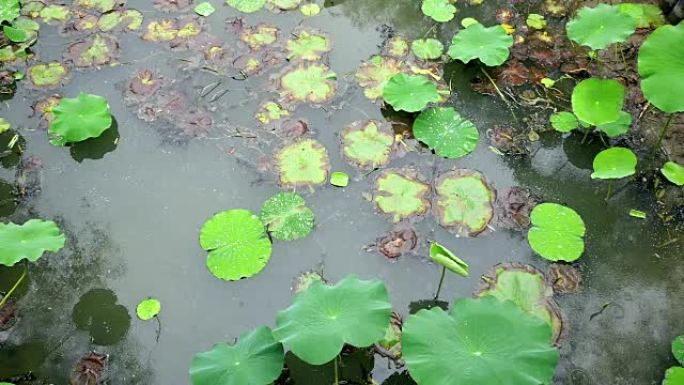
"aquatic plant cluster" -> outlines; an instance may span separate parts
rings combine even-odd
[[[341,158],[361,173],[375,173],[368,204],[393,223],[406,224],[430,216],[453,235],[473,238],[489,230],[499,211],[525,233],[531,250],[551,264],[548,274],[524,264],[497,264],[470,298],[459,298],[450,305],[438,299],[447,270],[462,277],[470,274],[468,262],[437,241],[430,241],[429,259],[443,268],[434,300],[402,320],[394,310],[384,282],[349,276],[330,284],[320,272],[310,271],[297,278],[296,294],[290,306],[276,314],[273,328],[262,325],[244,333],[233,343],[221,342],[194,356],[188,372],[193,385],[248,385],[289,384],[288,354],[310,365],[333,365],[335,385],[346,383],[341,373],[345,357],[357,352],[384,355],[418,385],[464,384],[525,385],[551,384],[560,358],[559,347],[568,329],[555,295],[576,292],[580,279],[572,264],[584,255],[587,230],[580,213],[561,203],[534,199],[528,191],[511,189],[506,198],[507,208],[497,207],[497,190],[481,171],[458,168],[426,177],[411,167],[389,167],[403,152],[416,151],[431,159],[467,157],[481,145],[481,131],[472,119],[448,104],[452,86],[443,78],[443,64],[453,60],[475,67],[486,79],[480,88],[497,96],[510,108],[512,96],[504,94],[503,84],[521,76],[516,50],[525,43],[503,14],[501,24],[486,26],[472,18],[463,18],[448,47],[428,34],[411,42],[397,35],[387,39],[381,53],[360,64],[353,77],[367,99],[410,121],[404,132],[385,121],[369,119],[352,122],[338,132]],[[156,0],[157,8],[186,14],[180,17],[146,21],[142,13],[113,0],[76,0],[74,7],[38,1],[0,0],[0,63],[14,69],[31,59],[42,23],[62,24],[80,40],[68,47],[61,62],[34,63],[23,70],[0,70],[2,94],[14,93],[18,82],[34,89],[56,89],[69,80],[71,70],[117,64],[121,47],[112,32],[141,32],[142,38],[173,50],[198,50],[203,54],[184,63],[188,69],[199,68],[232,79],[244,79],[283,66],[273,77],[275,97],[262,103],[254,117],[262,129],[282,138],[272,149],[269,165],[281,190],[257,208],[229,208],[210,217],[199,230],[199,245],[206,253],[206,267],[213,276],[224,281],[239,281],[259,274],[268,264],[275,246],[315,235],[316,218],[304,195],[327,183],[342,189],[356,179],[332,168],[327,147],[309,135],[307,123],[290,119],[299,106],[326,107],[338,90],[337,75],[326,63],[333,46],[326,33],[299,25],[283,45],[279,28],[266,24],[248,26],[240,18],[227,23],[240,41],[233,47],[206,33],[205,20],[217,11],[210,2]],[[565,26],[568,39],[584,48],[587,61],[600,67],[604,51],[625,42],[638,30],[652,30],[638,51],[639,88],[650,105],[668,115],[653,152],[658,153],[675,114],[684,112],[684,24],[668,25],[657,7],[647,4],[624,3],[580,8]],[[544,76],[537,79],[538,86],[562,94],[561,83],[573,82],[569,103],[548,116],[549,125],[564,136],[575,130],[605,140],[619,138],[631,130],[635,118],[625,105],[626,85],[608,76],[577,74],[554,79]],[[162,122],[175,130],[178,141],[204,136],[215,123],[210,115],[211,102],[186,109],[188,102],[177,86],[150,69],[133,74],[123,89],[125,102],[141,120]],[[71,149],[116,131],[116,120],[105,97],[81,92],[73,97],[51,96],[34,109],[44,118],[50,144]],[[46,253],[59,253],[68,238],[55,221],[33,218],[21,224],[0,222],[0,266],[23,264],[23,272],[14,285],[0,297],[0,315],[27,276],[30,266]],[[611,198],[614,181],[635,176],[642,164],[633,150],[616,144],[601,151],[594,158],[591,179],[608,180],[606,200]],[[266,9],[276,14],[298,11],[307,18],[322,12],[319,3],[300,0],[226,0],[226,5],[248,15]],[[91,384],[99,382],[107,358],[94,352],[77,365],[71,384]],[[458,11],[453,0],[421,0],[421,11],[437,23],[451,23]],[[418,241],[414,230],[401,230],[383,244],[398,252],[381,252],[390,259],[412,250]],[[668,184],[684,186],[684,166],[670,160],[656,166]],[[140,321],[157,320],[163,309],[160,300],[147,296],[135,309]],[[529,31],[548,41],[546,17],[531,12],[524,21]],[[665,373],[664,385],[684,385],[684,368],[675,366]],[[684,366],[684,336],[671,343],[674,357]],[[13,132],[10,123],[0,118],[0,133]],[[202,90],[203,97],[214,93],[217,102],[216,84]],[[7,148],[11,152],[20,140],[16,133]],[[646,213],[633,209],[628,215],[644,219]],[[257,146],[272,146],[254,137]],[[410,138],[417,142],[413,149],[405,141]]]

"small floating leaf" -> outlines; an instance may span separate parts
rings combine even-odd
[[[429,103],[439,101],[439,96],[437,88],[429,79],[421,75],[408,75],[400,73],[391,78],[387,83],[383,90],[383,96],[385,101],[393,107],[397,111],[401,110],[409,112],[416,112],[421,110],[426,107]]]
[[[55,4],[51,4],[44,7],[40,12],[40,16],[46,24],[54,20],[62,22],[67,20],[71,16],[71,11],[66,6]]]
[[[423,111],[416,119],[413,125],[413,133],[415,138],[426,144],[430,149],[434,150],[437,155],[448,158],[458,158],[466,155],[472,152],[477,146],[479,139],[479,132],[472,122],[464,118],[451,107],[436,107]]]
[[[533,13],[529,14],[526,20],[526,24],[530,27],[539,30],[544,29],[546,26],[546,21],[543,15],[535,14],[536,13]]]
[[[31,82],[37,87],[46,88],[54,88],[60,85],[68,73],[67,69],[62,63],[54,62],[34,65],[28,69],[27,73]]]
[[[590,175],[592,179],[618,179],[633,175],[636,171],[637,159],[635,155],[630,149],[622,147],[614,147],[602,151],[595,156],[593,163],[594,172]]]
[[[107,12],[113,9],[116,4],[116,0],[75,0],[74,3],[77,6],[88,9],[98,11],[102,13]]]
[[[657,28],[667,23],[661,9],[658,5],[654,4],[628,3],[621,3],[616,6],[621,13],[631,16],[636,22],[636,28]]]
[[[302,360],[313,365],[321,365],[331,361],[339,354],[345,344],[360,348],[367,347],[380,340],[385,334],[390,322],[391,306],[385,286],[380,280],[364,281],[350,275],[332,287],[318,282],[313,282],[308,289],[301,292],[296,296],[291,306],[277,314],[276,327],[272,334]]]
[[[684,101],[679,90],[684,89],[684,47],[681,43],[684,39],[684,23],[680,22],[677,26],[667,25],[660,27],[650,34],[639,49],[638,60],[638,71],[641,77],[641,89],[646,99],[662,111],[669,113],[684,112]]]
[[[20,16],[20,5],[19,0],[0,0],[0,23],[7,21],[7,22],[11,22],[15,19]]]
[[[684,335],[680,335],[673,340],[671,346],[671,350],[673,355],[678,362],[682,365],[684,365]]]
[[[281,77],[280,82],[282,89],[281,95],[287,99],[295,101],[315,103],[322,103],[327,101],[333,97],[335,90],[335,86],[336,74],[330,70],[327,66],[320,64],[313,64],[308,66],[300,66],[289,71]]]
[[[631,127],[632,121],[632,116],[627,112],[621,111],[618,118],[615,122],[605,124],[597,126],[598,130],[606,134],[609,138],[614,138],[628,132]]]
[[[300,12],[305,16],[310,17],[315,16],[319,14],[321,10],[319,5],[315,3],[308,3],[310,4],[305,4],[300,7]]]
[[[242,334],[235,345],[229,345],[225,343],[216,344],[212,350],[196,354],[193,359],[189,372],[193,385],[268,385],[274,382],[281,374],[284,363],[284,350],[282,345],[274,339],[272,332],[267,326],[260,326],[252,331]]]
[[[314,226],[314,214],[312,210],[306,206],[306,201],[299,194],[288,192],[280,192],[267,200],[263,205],[261,211],[261,219],[268,231],[274,239],[281,240],[294,240],[302,238],[309,234]]]
[[[449,250],[441,244],[435,242],[431,244],[429,253],[432,260],[451,271],[462,276],[467,277],[469,274],[468,270],[469,266],[467,263],[456,256]]]
[[[665,378],[662,385],[684,385],[684,368],[680,367],[672,367],[667,370],[665,374]]]
[[[305,31],[300,31],[295,38],[288,41],[287,44],[287,49],[289,52],[288,59],[293,60],[302,60],[315,61],[321,58],[323,54],[331,50],[331,45],[328,38],[320,34],[312,33]]]
[[[266,0],[227,0],[226,3],[230,6],[236,9],[241,12],[246,13],[251,13],[256,12],[263,8],[266,3]]]
[[[636,218],[645,219],[647,218],[647,216],[646,212],[640,210],[634,209],[630,209],[629,214],[631,216]]]
[[[276,12],[292,10],[296,9],[300,4],[303,0],[267,0],[267,6],[272,12]]]
[[[605,4],[598,4],[595,8],[583,7],[578,11],[577,16],[566,24],[566,28],[568,37],[579,44],[587,46],[594,50],[603,49],[613,44],[626,41],[636,28],[636,21],[631,17],[620,12],[616,6]]]
[[[51,137],[51,143],[60,146],[70,143],[80,142],[90,138],[94,138],[98,137],[112,125],[113,118],[109,110],[109,106],[107,100],[101,96],[83,93],[80,93],[78,97],[74,98],[62,98],[57,106],[52,111],[54,118],[49,127],[48,132]]]
[[[596,126],[612,123],[618,120],[623,106],[625,91],[624,87],[617,80],[607,79],[590,78],[582,81],[574,88],[572,95],[572,108],[574,113],[578,119],[589,124]]]
[[[442,56],[444,48],[443,44],[439,40],[431,38],[426,39],[419,39],[412,42],[411,47],[413,54],[417,57],[421,59],[436,59]]]
[[[0,223],[0,265],[8,266],[12,266],[23,259],[33,262],[37,261],[41,257],[45,251],[58,252],[64,245],[66,239],[55,222],[36,219],[31,219],[21,225],[11,223]]]
[[[201,16],[207,17],[214,13],[216,11],[215,10],[214,6],[210,3],[205,1],[205,2],[200,3],[194,8],[194,12]]]
[[[9,122],[8,122],[3,118],[0,117],[0,134],[1,134],[10,130],[11,126]]]
[[[679,186],[684,186],[684,166],[678,164],[678,163],[671,161],[667,161],[661,169],[661,173],[665,176],[667,180]]]
[[[276,154],[275,158],[277,167],[279,174],[279,180],[281,185],[290,187],[305,186],[312,186],[322,184],[327,180],[330,167],[330,163],[326,149],[318,141],[311,139],[305,139],[284,147]]]
[[[277,103],[273,102],[265,102],[261,107],[259,112],[254,116],[263,124],[267,124],[273,121],[279,120],[285,117],[290,115],[289,111],[285,109]]]
[[[341,135],[342,143],[342,151],[344,156],[352,165],[362,169],[374,169],[385,165],[389,162],[394,138],[393,134],[390,128],[378,122],[372,120],[370,121],[362,121],[353,123],[343,130]]]
[[[274,26],[263,24],[261,24],[256,26],[243,29],[240,35],[240,40],[248,44],[251,49],[257,50],[276,42],[280,30]]]
[[[436,198],[433,207],[441,225],[458,233],[465,233],[474,236],[485,230],[493,215],[493,206],[495,198],[495,193],[487,183],[482,174],[475,171],[462,169],[449,172],[441,175],[435,183]]]
[[[580,125],[575,115],[569,112],[564,111],[562,112],[558,112],[551,115],[550,120],[552,127],[557,131],[565,133],[571,131],[575,129]]]
[[[408,54],[409,50],[409,45],[407,40],[401,36],[395,36],[390,39],[386,42],[387,50],[388,54],[397,58],[403,58]]]
[[[487,66],[497,66],[503,64],[508,58],[510,53],[509,49],[513,44],[513,39],[499,24],[491,27],[484,27],[480,22],[469,26],[463,30],[459,31],[452,39],[452,44],[447,53],[453,59],[461,60],[462,62],[467,63],[474,59],[478,59]]]
[[[209,253],[206,262],[211,273],[218,278],[225,280],[237,280],[255,275],[265,267],[271,256],[272,246],[266,234],[265,228],[259,217],[250,211],[242,209],[234,209],[218,213],[203,225],[200,234],[200,246]]]
[[[143,321],[147,321],[152,319],[160,313],[161,309],[161,303],[158,299],[152,298],[147,298],[139,303],[136,309],[136,313],[139,319]]]
[[[448,0],[423,0],[421,7],[422,12],[427,16],[438,22],[447,22],[453,19],[455,14],[457,10],[455,6]]]
[[[430,190],[429,186],[404,173],[393,170],[388,170],[378,177],[375,183],[375,192],[373,199],[379,211],[392,216],[394,222],[414,216],[426,213],[429,207],[429,202],[427,196]]]
[[[348,186],[349,182],[349,175],[343,172],[334,172],[331,174],[330,183],[331,185],[339,187],[344,187]]]
[[[576,260],[582,255],[584,248],[585,225],[581,217],[573,209],[554,203],[543,203],[538,205],[533,209],[530,217],[532,226],[528,233],[528,242],[533,250],[545,259],[552,261],[562,261],[571,262]]]
[[[382,97],[383,91],[388,81],[394,76],[401,72],[401,62],[394,58],[375,55],[369,61],[362,63],[359,67],[356,73],[356,78],[359,85],[364,89],[364,93],[367,98],[373,100]]]

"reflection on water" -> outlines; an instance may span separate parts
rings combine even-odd
[[[117,303],[117,297],[111,290],[105,289],[92,289],[83,295],[73,309],[72,316],[73,321],[77,328],[81,330],[87,331],[92,339],[93,344],[98,345],[113,345],[121,341],[126,334],[130,326],[131,318],[126,308]]]

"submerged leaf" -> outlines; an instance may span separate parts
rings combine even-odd
[[[631,17],[620,12],[616,6],[605,4],[598,4],[595,8],[583,7],[578,11],[577,16],[566,24],[566,28],[568,37],[579,44],[588,46],[594,50],[603,49],[614,43],[618,43],[626,41],[636,28],[636,21]]]
[[[478,59],[487,66],[497,66],[503,64],[508,58],[510,53],[509,49],[513,44],[513,39],[499,24],[491,27],[484,27],[480,22],[469,26],[463,30],[459,31],[452,39],[452,44],[447,53],[453,59],[461,60],[462,62],[467,63],[474,59]]]
[[[641,89],[646,99],[662,111],[669,113],[684,112],[684,99],[681,95],[680,90],[684,89],[684,44],[680,44],[684,39],[684,23],[680,22],[677,26],[667,25],[660,27],[652,33],[648,37],[640,47],[638,57],[638,70],[641,77]]]
[[[344,129],[341,134],[342,146],[342,151],[345,158],[349,163],[361,169],[374,169],[385,165],[389,163],[392,147],[394,143],[394,135],[390,128],[385,124],[373,120],[369,121],[362,121],[353,123]]]
[[[237,280],[255,275],[265,267],[271,256],[272,246],[266,234],[265,228],[259,217],[250,211],[241,209],[234,209],[218,213],[203,225],[200,234],[200,246],[209,253],[206,262],[211,273],[218,278],[225,280]]]
[[[405,173],[393,170],[389,170],[380,175],[375,182],[375,192],[373,199],[377,208],[381,212],[392,216],[394,222],[426,213],[429,207],[429,202],[427,196],[430,190],[430,187]]]
[[[314,214],[312,210],[306,206],[306,201],[299,194],[288,192],[280,192],[267,200],[263,205],[261,212],[261,219],[268,231],[274,239],[281,240],[294,240],[302,238],[309,234],[313,228],[314,224]]]
[[[441,244],[435,242],[431,244],[429,253],[432,260],[451,271],[462,276],[467,277],[469,274],[468,270],[469,266],[467,263],[456,256],[449,250]]]
[[[281,95],[285,98],[292,101],[316,103],[324,103],[333,97],[335,90],[335,86],[336,74],[323,64],[312,64],[308,66],[301,66],[293,69],[285,73],[280,79],[280,84],[282,88]]]
[[[251,13],[259,11],[266,4],[266,0],[226,0],[226,3],[230,6],[236,9],[241,12],[246,13]]]
[[[275,43],[278,37],[279,31],[277,27],[264,24],[261,24],[254,27],[245,28],[240,35],[240,40],[248,44],[251,49],[256,50]]]
[[[94,138],[98,137],[112,125],[113,119],[106,99],[98,95],[86,94],[81,92],[76,98],[62,98],[57,106],[52,111],[54,118],[49,127],[48,132],[51,136],[51,143],[60,146],[70,143],[80,142],[90,138]]]
[[[622,110],[625,93],[625,89],[617,80],[609,79],[590,78],[582,81],[574,88],[572,95],[572,106],[574,114],[582,121],[595,126],[603,125],[617,121]]]
[[[464,118],[451,107],[436,107],[423,111],[416,119],[413,125],[413,133],[416,139],[424,143],[438,155],[447,158],[458,158],[466,155],[472,152],[477,146],[479,139],[479,132],[472,122]]]
[[[409,112],[416,112],[421,110],[427,106],[430,102],[438,102],[440,98],[438,92],[437,87],[427,77],[420,75],[408,75],[400,73],[391,78],[387,83],[383,90],[383,96],[385,101],[393,107],[397,111],[401,110]]]
[[[684,186],[684,166],[672,161],[667,161],[661,169],[661,173],[666,177],[666,179],[678,186]]]
[[[36,219],[31,219],[21,225],[11,223],[0,223],[0,265],[8,266],[12,266],[23,259],[33,262],[37,261],[41,257],[45,251],[58,252],[64,245],[66,239],[55,222]]]
[[[0,23],[7,21],[7,22],[11,22],[15,19],[20,16],[20,5],[19,0],[0,0]]]
[[[54,88],[60,85],[68,74],[67,68],[62,63],[54,62],[34,65],[28,69],[27,73],[31,82],[32,82],[34,86],[42,88]]]
[[[288,41],[287,44],[287,49],[289,52],[288,59],[293,60],[305,60],[312,61],[319,60],[323,54],[331,50],[330,42],[328,38],[320,34],[307,32],[308,31],[300,31],[295,38]]]
[[[575,115],[569,112],[563,111],[551,115],[550,120],[552,127],[557,131],[565,133],[571,131],[575,129],[580,125]]]
[[[493,216],[493,206],[495,198],[495,193],[485,180],[483,175],[475,171],[462,169],[449,172],[440,176],[435,183],[436,198],[433,207],[441,225],[458,233],[463,233],[474,236],[485,230]]]
[[[200,3],[194,8],[194,12],[201,16],[207,17],[214,13],[216,11],[215,10],[214,6],[210,3],[205,1],[205,2]]]
[[[323,184],[327,179],[330,167],[329,157],[327,151],[324,146],[317,141],[312,139],[305,139],[300,141],[286,146],[276,153],[275,158],[278,171],[280,184],[287,187],[310,186]]]
[[[571,262],[576,260],[582,255],[584,248],[585,225],[581,217],[573,209],[554,203],[543,203],[536,206],[531,213],[531,222],[533,226],[528,233],[528,242],[533,250],[545,259],[552,261],[562,261]]]
[[[444,47],[442,43],[438,39],[429,38],[427,39],[419,39],[412,42],[411,47],[413,54],[417,57],[421,59],[438,59],[442,55]]]
[[[631,127],[632,121],[632,116],[627,112],[621,111],[617,120],[611,123],[604,124],[597,126],[598,130],[606,134],[609,138],[614,138],[628,132]]]
[[[421,7],[422,12],[427,16],[438,22],[447,22],[453,19],[455,14],[457,10],[455,6],[448,0],[423,0]]]
[[[161,309],[161,303],[158,299],[154,298],[147,298],[139,303],[136,309],[136,313],[139,319],[143,321],[147,321],[152,319],[160,313]]]
[[[364,93],[367,98],[373,100],[382,97],[384,88],[390,79],[401,72],[401,62],[394,58],[375,55],[369,61],[362,63],[359,67],[356,73],[356,78],[359,85],[364,89]]]
[[[633,175],[636,171],[637,159],[635,155],[630,149],[622,147],[614,147],[602,151],[595,156],[593,163],[594,172],[590,175],[592,179],[618,179]]]
[[[384,336],[390,321],[391,307],[385,285],[379,280],[364,281],[350,275],[332,287],[318,282],[313,282],[308,289],[301,292],[296,296],[291,306],[279,312],[276,321],[277,327],[273,332],[274,337],[281,342],[303,361],[313,365],[322,365],[334,359],[346,344],[361,348],[369,346],[378,341]]]

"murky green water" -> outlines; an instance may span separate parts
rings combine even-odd
[[[121,137],[115,149],[101,157],[76,151],[77,162],[67,149],[51,146],[29,107],[45,92],[29,91],[20,85],[18,95],[0,107],[0,114],[19,128],[27,143],[25,155],[43,159],[42,192],[9,218],[21,221],[30,216],[58,219],[69,236],[67,248],[31,267],[30,278],[20,291],[20,321],[10,332],[0,333],[0,380],[32,372],[45,383],[66,384],[74,361],[92,349],[111,354],[108,384],[187,384],[187,370],[194,354],[261,324],[272,325],[276,312],[291,303],[293,277],[305,270],[319,267],[331,282],[349,274],[381,278],[386,283],[396,310],[406,315],[410,302],[433,296],[441,270],[421,256],[404,256],[394,263],[364,248],[392,228],[392,224],[373,212],[372,204],[363,197],[375,175],[356,172],[340,157],[338,132],[356,119],[382,118],[382,111],[366,99],[352,76],[359,63],[379,51],[387,26],[409,38],[423,36],[433,25],[425,23],[415,0],[328,0],[320,16],[304,20],[298,13],[275,15],[265,11],[244,17],[246,23],[268,22],[280,26],[284,35],[300,24],[326,31],[334,43],[329,65],[339,75],[338,92],[332,108],[317,109],[301,106],[293,116],[307,119],[315,137],[328,148],[333,170],[345,171],[354,177],[348,188],[325,186],[304,194],[318,221],[314,234],[300,241],[275,243],[272,260],[258,276],[237,282],[215,280],[205,267],[205,253],[198,245],[198,229],[213,213],[231,208],[258,210],[264,200],[279,190],[273,175],[256,171],[260,157],[270,154],[248,146],[244,138],[228,138],[237,126],[256,131],[253,115],[259,103],[267,98],[268,74],[238,82],[206,72],[179,70],[179,59],[193,55],[186,51],[172,51],[131,34],[120,37],[123,65],[94,71],[76,71],[60,93],[73,96],[80,90],[108,97]],[[477,151],[463,159],[449,160],[415,152],[392,162],[391,167],[413,166],[428,176],[457,167],[482,171],[500,193],[515,185],[526,187],[547,200],[565,204],[579,211],[587,225],[587,251],[577,265],[583,276],[581,292],[558,298],[567,318],[567,337],[563,342],[555,384],[612,384],[639,385],[660,383],[664,370],[673,364],[668,342],[681,331],[684,314],[684,272],[681,241],[658,247],[678,235],[670,234],[655,221],[655,205],[649,193],[634,182],[626,185],[607,203],[603,200],[607,185],[589,180],[590,165],[598,146],[580,146],[578,137],[564,140],[550,132],[533,144],[531,157],[504,158],[489,150],[483,132],[496,124],[514,123],[506,107],[496,99],[475,94],[467,84],[477,69],[451,64],[445,72],[455,91],[449,103],[479,126],[483,137]],[[160,72],[196,103],[211,110],[215,124],[207,138],[176,143],[162,125],[142,122],[122,101],[122,87],[135,71],[146,68]],[[471,264],[471,278],[447,275],[443,299],[471,296],[481,275],[500,262],[523,261],[546,271],[548,264],[530,251],[524,234],[499,228],[472,238],[456,238],[427,217],[415,225],[421,237],[423,255],[428,240],[439,240]],[[43,26],[36,49],[42,61],[59,60],[69,40],[57,35],[57,28]],[[133,312],[137,303],[149,295],[163,301],[160,323],[138,321]],[[223,39],[236,39],[224,30],[224,19],[239,15],[224,5],[209,20],[209,32]],[[480,8],[465,8],[458,17],[473,16],[492,23],[496,3],[488,2]],[[20,273],[20,268],[0,269],[0,290],[6,291]],[[391,374],[385,359],[376,356],[374,377],[379,383]],[[142,10],[148,20],[159,13],[148,2],[129,0],[127,7]],[[200,96],[205,85],[222,79],[222,84],[212,94],[228,90],[219,100]],[[324,383],[311,368],[303,368],[298,383]],[[631,207],[650,212],[648,220],[632,219],[627,213]],[[12,167],[0,169],[0,179],[13,182],[15,171]],[[447,27],[439,33],[445,43],[454,32]]]

